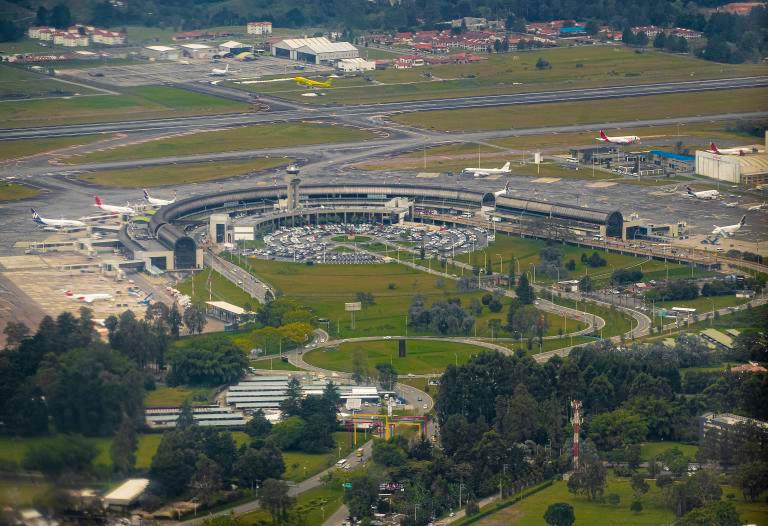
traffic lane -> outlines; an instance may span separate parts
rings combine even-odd
[[[415,408],[416,414],[423,415],[429,413],[434,406],[434,401],[431,396],[427,393],[407,384],[401,383],[396,383],[395,389],[401,397],[405,399],[408,404]]]

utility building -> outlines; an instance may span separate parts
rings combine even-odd
[[[179,59],[179,49],[175,47],[159,45],[149,46],[145,47],[142,54],[151,60],[169,60],[174,61]]]
[[[308,38],[286,39],[280,41],[272,45],[272,54],[276,57],[315,64],[332,64],[341,59],[353,59],[359,57],[359,51],[355,46],[347,42],[332,42],[328,39],[324,37]]]

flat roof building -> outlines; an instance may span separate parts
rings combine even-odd
[[[252,51],[253,47],[250,45],[244,44],[240,42],[230,40],[226,42],[219,45],[219,49],[222,54],[226,54],[230,53],[234,55],[237,55],[241,53],[248,52]]]
[[[699,175],[727,183],[750,187],[768,183],[768,155],[765,148],[761,151],[759,145],[749,145],[742,148],[746,153],[742,155],[722,155],[707,151],[697,151],[695,161],[695,172]],[[768,145],[768,132],[766,132],[765,144]]]
[[[195,59],[208,60],[218,53],[216,49],[204,44],[190,43],[192,44],[182,44],[181,46],[184,56]]]
[[[108,507],[127,508],[136,503],[141,496],[146,490],[149,484],[149,479],[140,478],[142,479],[129,479],[109,493],[104,498],[104,502]]]
[[[206,301],[206,314],[213,317],[228,323],[240,323],[243,317],[246,313],[245,309],[227,302],[221,301]]]
[[[287,58],[293,60],[315,64],[323,64],[334,63],[338,60],[343,59],[359,58],[359,51],[355,46],[347,42],[332,42],[328,39],[324,37],[318,37],[316,38],[308,38],[286,39],[277,42],[272,45],[272,53],[274,57]]]
[[[336,67],[343,72],[353,72],[370,71],[376,69],[376,64],[374,61],[370,61],[360,58],[355,58],[351,59],[342,59],[337,62]]]
[[[178,48],[169,46],[157,45],[145,47],[142,53],[145,56],[150,59],[157,60],[170,60],[174,61],[179,59],[180,51]]]
[[[247,33],[255,35],[272,35],[272,23],[268,21],[257,21],[255,22],[247,22]]]
[[[665,174],[688,174],[694,172],[695,164],[695,156],[679,154],[660,150],[650,150],[648,153],[648,161],[653,164],[660,167]]]

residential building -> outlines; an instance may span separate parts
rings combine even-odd
[[[247,33],[253,35],[272,35],[272,23],[268,21],[257,21],[255,22],[249,22],[247,25]]]
[[[98,44],[109,45],[123,45],[125,42],[125,37],[122,33],[99,29],[95,29],[91,34],[94,43]]]
[[[703,38],[703,33],[696,31],[684,28],[675,28],[669,33],[672,35],[685,38],[687,40],[695,40]]]

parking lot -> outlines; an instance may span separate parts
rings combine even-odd
[[[337,224],[329,225],[282,228],[270,234],[264,235],[264,248],[242,250],[242,255],[285,261],[322,263],[327,264],[357,264],[382,262],[383,256],[374,252],[393,251],[400,247],[419,249],[423,243],[426,257],[453,257],[458,253],[469,252],[486,247],[488,242],[487,231],[481,228],[432,229],[423,227],[406,227],[397,225],[363,224],[354,225]]]
[[[301,75],[332,71],[324,66],[306,65],[305,69],[299,71],[293,70],[297,62],[268,56],[260,56],[251,62],[226,59],[212,61],[187,59],[179,62],[150,62],[137,58],[135,64],[116,66],[105,66],[82,69],[60,70],[60,74],[74,79],[95,81],[120,87],[129,87],[168,83],[208,82],[225,80],[232,81],[252,81],[264,76],[283,75],[293,73]],[[222,77],[211,77],[212,69],[224,69],[229,63],[229,74]]]

